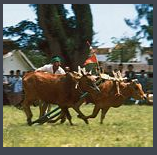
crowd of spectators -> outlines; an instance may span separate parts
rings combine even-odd
[[[142,70],[139,72],[135,72],[134,70],[134,66],[131,64],[130,63],[127,67],[127,69],[124,73],[123,68],[123,64],[119,64],[117,68],[113,70],[111,65],[107,66],[107,69],[103,72],[110,75],[110,76],[114,76],[113,75],[112,71],[120,71],[122,75],[122,77],[127,77],[128,81],[132,80],[133,79],[138,79],[138,81],[142,86],[142,88],[146,95],[147,94],[153,94],[153,73],[148,73],[144,71],[146,70]],[[131,102],[132,101],[136,104],[140,104],[146,102],[144,101],[135,100],[131,98]]]
[[[21,72],[20,70],[16,70],[16,73],[14,70],[10,70],[10,75],[8,76],[3,75],[3,104],[8,104],[10,103],[15,105],[15,104],[19,103],[22,98],[23,87],[22,86],[22,77]]]

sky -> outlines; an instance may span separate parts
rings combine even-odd
[[[134,36],[136,32],[128,26],[126,24],[124,20],[124,18],[134,19],[137,15],[137,13],[133,4],[90,4],[93,18],[93,29],[96,34],[93,39],[93,41],[98,41],[101,48],[102,47],[113,47],[114,45],[112,42],[111,38],[113,37],[120,38],[124,36],[128,36],[129,37]],[[25,20],[35,21],[36,16],[35,13],[32,8],[29,7],[28,4],[3,4],[3,27],[12,26],[13,26],[19,23],[20,21]],[[142,45],[144,46],[148,46],[148,42],[143,40]],[[70,5],[65,5],[67,6],[65,7],[69,9],[70,12]]]

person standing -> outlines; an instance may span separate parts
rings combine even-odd
[[[111,65],[108,65],[107,67],[107,71],[104,73],[107,74],[112,77],[114,77],[113,73],[113,69]]]
[[[11,92],[12,94],[14,90],[13,91],[14,87],[15,79],[14,70],[10,70],[10,74],[8,78],[9,88]]]
[[[147,79],[148,79],[146,74],[145,71],[146,70],[141,70],[140,75],[138,78],[138,79],[142,86],[142,88],[146,94],[147,81]]]
[[[136,74],[134,70],[133,72],[134,66],[131,64],[129,64],[127,68],[128,68],[128,71],[125,72],[125,77],[129,78],[128,79],[129,82],[131,79],[135,79],[136,78]]]
[[[118,66],[118,70],[119,70],[123,78],[125,75],[125,74],[123,70],[123,64],[121,62]]]
[[[3,105],[6,105],[10,103],[7,96],[7,92],[8,80],[6,76],[4,74],[3,77]]]
[[[13,95],[14,93],[13,98],[14,98],[13,101],[14,103],[13,104],[15,105],[19,103],[22,99],[22,94],[23,88],[22,83],[22,79],[20,75],[20,70],[16,70],[15,80],[13,84],[14,84],[13,91]]]

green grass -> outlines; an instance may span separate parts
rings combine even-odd
[[[86,125],[81,119],[77,118],[76,113],[72,109],[70,110],[73,117],[74,126],[70,126],[68,120],[63,124],[58,123],[54,124],[50,124],[46,123],[43,125],[38,125],[28,126],[26,123],[26,118],[24,112],[17,109],[13,107],[5,106],[3,108],[3,147],[153,147],[153,106],[141,106],[135,105],[129,106],[125,105],[118,108],[111,108],[108,112],[102,126],[99,122],[100,118],[100,114],[94,119],[89,120],[90,124]],[[86,115],[91,114],[93,107],[93,105],[84,105],[81,109]],[[39,111],[37,107],[31,107],[34,115],[33,120],[37,119]]]

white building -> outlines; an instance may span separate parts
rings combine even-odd
[[[151,54],[152,56],[153,52],[149,47],[140,47],[142,48],[137,48],[136,50],[137,52],[135,57],[129,60],[129,62],[123,63],[124,65],[124,70],[127,70],[127,65],[129,64],[133,64],[134,66],[134,70],[138,72],[141,70],[144,70],[149,72],[153,72],[153,65],[148,65],[148,60],[152,59]],[[98,48],[97,51],[97,58],[100,63],[101,61],[102,66],[105,68],[107,67],[105,66],[112,65],[113,67],[113,69],[115,69],[119,66],[117,65],[121,62],[111,62],[107,60],[107,56],[111,51],[112,53],[112,49],[110,48]]]
[[[36,69],[35,67],[29,60],[24,53],[23,53],[19,50],[14,50],[5,54],[3,54],[3,75],[9,75],[10,70],[14,70],[15,71],[17,70],[21,70],[21,74],[24,71],[34,70]]]

